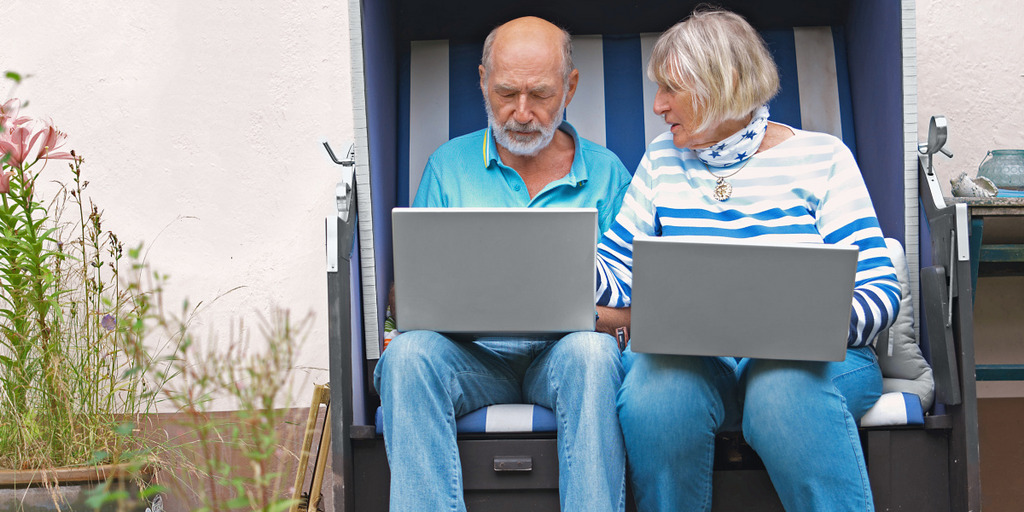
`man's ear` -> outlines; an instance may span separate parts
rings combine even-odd
[[[571,101],[573,97],[578,84],[579,78],[579,73],[578,69],[574,69],[569,76],[569,85],[568,90],[566,96],[565,105],[568,106]]]
[[[485,77],[486,73],[485,69],[483,65],[479,65],[478,68],[480,79],[480,88],[485,98],[487,98],[487,93],[485,81]]]

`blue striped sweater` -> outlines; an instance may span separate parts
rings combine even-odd
[[[691,150],[675,148],[669,131],[652,141],[634,176],[614,223],[601,239],[598,249],[598,305],[629,307],[632,278],[632,241],[636,235],[683,237],[696,240],[723,238],[757,239],[761,241],[823,243],[857,246],[859,253],[848,340],[848,347],[866,346],[894,321],[902,294],[870,199],[855,159],[842,141],[830,135],[793,129],[795,136],[751,158],[744,168],[726,180],[734,187],[731,198],[722,203],[712,197],[716,181]],[[727,175],[740,167],[736,165],[724,169],[712,168],[717,175]]]

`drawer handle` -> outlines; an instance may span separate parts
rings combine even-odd
[[[493,462],[493,467],[495,472],[528,472],[532,471],[532,457],[528,456],[495,456]]]

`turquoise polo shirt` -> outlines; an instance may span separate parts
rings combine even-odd
[[[580,137],[569,123],[563,121],[559,128],[571,136],[575,144],[575,153],[570,171],[567,175],[548,184],[531,199],[524,181],[516,171],[502,162],[493,136],[488,128],[455,138],[439,147],[429,158],[424,171],[412,207],[595,207],[598,211],[600,233],[607,230],[618,211],[631,177],[619,158],[608,149]]]

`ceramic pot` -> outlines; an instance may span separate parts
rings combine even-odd
[[[990,179],[999,189],[1024,190],[1024,150],[990,150],[979,167],[978,175]]]
[[[94,510],[86,504],[90,491],[100,483],[112,477],[115,488],[123,483],[126,491],[133,496],[137,496],[139,489],[129,478],[124,467],[108,465],[83,468],[60,468],[52,470],[26,471],[0,471],[0,511],[43,512]],[[119,510],[116,503],[109,503],[98,509],[102,512]],[[146,503],[127,508],[131,511],[145,512],[148,508]],[[43,482],[52,482],[48,486]]]

